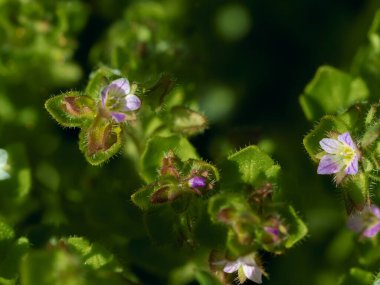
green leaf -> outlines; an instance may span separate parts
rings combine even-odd
[[[8,173],[10,174],[10,178],[5,180],[0,181],[0,206],[2,213],[7,215],[8,218],[12,217],[13,220],[17,220],[24,217],[25,213],[28,212],[30,200],[27,200],[32,184],[31,171],[27,157],[25,148],[23,144],[16,143],[6,147],[8,154],[8,159],[7,163],[9,167]]]
[[[9,225],[2,221],[0,221],[0,244],[7,243],[13,239],[15,235],[14,231]]]
[[[173,245],[179,243],[179,234],[178,229],[180,225],[179,217],[170,206],[166,204],[161,207],[155,211],[147,212],[144,216],[144,221],[150,238],[158,245],[172,244]]]
[[[133,194],[132,194],[131,198],[134,204],[137,205],[140,209],[144,211],[148,210],[154,206],[155,206],[151,201],[151,196],[154,191],[154,186],[150,184],[148,185],[143,187],[138,190]]]
[[[123,130],[121,125],[113,122],[112,119],[105,118],[99,115],[98,115],[92,124],[87,128],[82,129],[79,135],[79,145],[80,149],[84,154],[86,159],[90,164],[95,165],[100,165],[106,161],[114,155],[118,153],[123,143]]]
[[[88,83],[84,93],[92,98],[98,101],[101,97],[101,93],[102,89],[108,85],[112,80],[123,77],[122,73],[118,70],[116,69],[112,69],[106,66],[102,66],[90,74]]]
[[[369,193],[369,180],[367,176],[363,173],[358,173],[358,174],[351,176],[342,183],[343,197],[347,213],[350,214],[354,210],[360,211],[368,204],[370,200]]]
[[[328,115],[323,117],[316,127],[308,134],[307,134],[303,140],[303,143],[306,149],[312,160],[317,161],[316,155],[322,151],[319,142],[324,138],[326,138],[329,133],[338,133],[340,134],[348,131],[348,126],[341,120],[333,116]]]
[[[173,89],[175,85],[175,81],[172,77],[167,74],[162,74],[160,77],[153,85],[149,86],[149,83],[142,85],[142,91],[144,102],[150,106],[153,111],[159,111],[163,104],[166,96],[170,94]]]
[[[86,283],[80,266],[79,259],[69,254],[68,252],[60,250],[55,250],[45,251],[41,250],[39,251],[31,251],[26,257],[22,259],[20,270],[22,285],[49,285],[53,284],[58,285],[81,285]]]
[[[30,245],[28,239],[24,237],[22,237],[12,243],[8,248],[5,256],[0,258],[0,276],[12,279],[17,277],[19,270],[19,264],[22,257],[29,251]]]
[[[82,95],[78,92],[72,91],[61,95],[53,97],[47,100],[45,104],[45,107],[52,116],[57,122],[63,126],[70,127],[79,127],[85,124],[86,121],[94,119],[96,115],[96,104],[94,100],[88,96]]]
[[[195,277],[197,281],[198,281],[200,285],[222,285],[222,283],[214,276],[209,272],[201,270],[199,270],[195,273]]]
[[[76,253],[81,257],[85,266],[89,267],[94,270],[98,270],[98,269],[107,267],[107,269],[114,271],[122,271],[120,266],[111,253],[99,245],[97,244],[92,244],[84,238],[80,237],[70,237],[67,241],[68,246]]]
[[[288,222],[289,220],[289,225],[288,232],[289,236],[285,243],[285,248],[289,248],[293,247],[296,243],[306,236],[307,232],[308,234],[308,229],[302,220],[297,214],[293,207],[289,205],[289,215],[287,219]]]
[[[198,156],[194,148],[187,139],[179,136],[160,137],[158,136],[152,138],[148,141],[145,149],[142,155],[141,160],[141,175],[148,184],[154,181],[157,176],[157,172],[162,166],[163,159],[168,152],[172,151],[183,161],[187,160],[191,158],[197,159]]]
[[[378,83],[380,79],[380,14],[380,10],[378,10],[375,15],[373,22],[369,30],[368,35],[369,44],[360,48],[355,56],[352,66],[352,73],[355,76],[360,76],[366,83],[370,92],[370,96],[373,101],[380,99],[380,86]]]
[[[367,99],[369,95],[365,82],[359,78],[354,78],[349,75],[330,66],[321,66],[318,70],[315,76],[312,80],[306,87],[300,98],[300,103],[308,120],[317,120],[327,114],[334,114],[341,113],[353,104]]]
[[[371,273],[360,268],[351,268],[349,274],[347,274],[339,284],[340,285],[374,285],[374,279],[372,273]]]
[[[170,114],[168,121],[169,125],[173,132],[179,133],[186,136],[190,136],[198,134],[204,131],[207,127],[207,118],[201,114],[190,109],[182,106],[176,106],[171,109]]]
[[[242,182],[256,187],[268,182],[273,181],[279,178],[280,170],[280,166],[276,164],[270,157],[256,146],[249,146],[229,156],[227,162],[223,166],[224,180],[229,184],[233,184],[237,182]],[[235,191],[239,191],[239,189],[235,189]]]

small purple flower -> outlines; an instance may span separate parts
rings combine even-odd
[[[324,154],[320,160],[317,172],[319,174],[333,174],[340,173],[353,175],[358,172],[358,168],[359,152],[348,131],[344,133],[339,135],[337,139],[331,138],[326,138],[322,139],[319,143],[321,147],[324,151],[322,154]]]
[[[141,106],[141,101],[135,94],[130,94],[131,90],[129,82],[127,78],[120,78],[113,81],[107,86],[102,90],[101,95],[102,106],[108,108],[113,118],[117,123],[121,123],[127,119],[127,113],[132,112],[138,110]]]
[[[349,217],[347,223],[348,228],[355,232],[360,233],[364,237],[370,238],[375,236],[380,230],[380,211],[378,207],[374,205],[366,207],[360,212],[354,214]]]
[[[188,180],[188,184],[190,188],[202,188],[206,187],[206,179],[202,177],[198,176],[195,176]]]
[[[255,260],[255,254],[249,254],[249,255],[242,257],[241,257],[234,261],[228,261],[225,265],[223,269],[224,273],[233,273],[237,271],[240,271],[245,277],[254,282],[257,283],[261,284],[262,282],[262,277],[263,271],[257,264]],[[246,280],[240,280],[244,282]]]

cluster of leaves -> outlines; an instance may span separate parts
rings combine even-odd
[[[144,83],[133,82],[131,89],[142,101],[141,109],[130,114],[132,118],[120,123],[105,114],[101,93],[117,78],[128,78],[138,73],[137,78],[146,78],[149,72],[159,71],[161,52],[172,58],[177,56],[172,49],[161,50],[169,25],[154,25],[154,21],[161,21],[165,11],[161,5],[153,2],[137,3],[129,9],[123,21],[111,28],[109,40],[105,41],[108,47],[103,47],[105,59],[113,68],[102,66],[91,74],[87,86],[83,92],[69,92],[50,98],[45,105],[50,114],[64,127],[80,127],[79,146],[88,162],[94,165],[102,164],[115,154],[123,152],[133,161],[146,185],[132,195],[132,200],[143,212],[144,225],[150,239],[159,246],[165,245],[183,252],[175,258],[182,267],[192,266],[193,270],[180,280],[175,271],[171,276],[176,285],[195,279],[202,284],[232,283],[234,276],[223,272],[223,268],[214,268],[214,250],[222,253],[222,262],[238,258],[250,253],[264,250],[279,254],[291,247],[306,235],[307,229],[292,207],[286,206],[280,198],[280,167],[268,156],[254,145],[229,156],[218,168],[200,159],[196,151],[187,138],[203,131],[207,126],[207,119],[197,111],[197,103],[187,101],[188,88],[174,86],[174,80],[165,74],[153,83],[149,80]],[[144,268],[162,273],[162,266],[151,260],[141,261]],[[126,33],[121,37],[111,36],[127,24],[133,29],[135,33]],[[209,272],[209,267],[216,271],[215,276]],[[184,256],[191,249],[191,254],[184,260]],[[206,263],[210,254],[210,264]],[[222,175],[218,174],[220,166]]]
[[[321,66],[312,80],[306,87],[300,99],[300,103],[307,118],[311,121],[320,120],[309,134],[304,137],[304,147],[313,161],[318,162],[320,158],[318,154],[321,152],[320,141],[327,137],[349,132],[357,145],[360,158],[359,169],[355,175],[347,175],[342,179],[338,177],[336,182],[341,191],[346,211],[350,215],[360,215],[361,211],[369,207],[370,203],[378,204],[380,200],[379,189],[379,154],[380,139],[379,124],[380,120],[379,109],[380,90],[379,85],[380,36],[379,32],[380,22],[380,11],[378,11],[368,34],[369,43],[359,50],[352,64],[350,73],[345,72],[329,66]],[[364,240],[359,255],[359,264],[369,270],[378,271],[379,256],[373,252],[378,252],[378,237],[374,237],[373,243]],[[343,277],[340,284],[371,284],[375,281],[372,274],[362,269],[353,267],[348,275]],[[353,246],[349,246],[348,254],[353,251]]]
[[[73,56],[73,52],[76,44],[73,38],[83,27],[86,21],[86,10],[83,4],[78,1],[0,1],[0,15],[1,19],[0,28],[0,37],[1,47],[0,56],[1,60],[0,69],[0,75],[9,85],[17,85],[22,82],[25,89],[30,90],[36,87],[35,81],[45,77],[45,82],[41,82],[38,88],[45,87],[49,87],[57,85],[70,85],[79,79],[81,75],[81,71],[78,65],[70,60]]]

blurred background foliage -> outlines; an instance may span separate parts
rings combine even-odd
[[[380,0],[286,0],[203,1],[197,0],[130,1],[108,0],[77,1],[25,0],[0,0],[0,146],[8,151],[12,168],[12,179],[0,182],[0,255],[0,284],[16,284],[19,271],[24,277],[23,284],[37,284],[34,278],[41,272],[61,272],[56,276],[47,276],[44,284],[133,284],[139,278],[143,284],[174,284],[179,272],[168,272],[184,265],[189,253],[177,253],[155,245],[147,239],[140,211],[130,200],[131,194],[142,185],[132,160],[123,154],[101,167],[89,166],[79,151],[77,145],[78,129],[60,129],[43,108],[44,101],[54,94],[73,89],[84,89],[91,71],[103,64],[122,70],[133,81],[150,81],[165,71],[173,75],[184,92],[187,104],[200,102],[200,108],[210,120],[210,128],[203,134],[191,139],[202,158],[218,162],[235,150],[250,144],[257,144],[283,166],[286,202],[293,204],[309,227],[309,236],[284,256],[262,255],[269,278],[264,280],[264,284],[292,284],[335,285],[344,274],[351,272],[352,285],[361,274],[360,266],[366,267],[366,260],[358,258],[364,253],[376,255],[365,249],[370,248],[346,228],[342,198],[328,177],[319,177],[302,146],[302,138],[312,126],[301,111],[298,98],[320,65],[327,64],[348,71],[358,48],[367,42],[367,33]],[[380,267],[379,256],[373,256],[375,262],[365,269],[376,273]],[[19,264],[19,258],[33,247],[28,257]],[[50,264],[48,269],[38,267],[39,262]],[[71,265],[63,269],[58,265],[66,263]],[[86,237],[61,239],[70,236]]]

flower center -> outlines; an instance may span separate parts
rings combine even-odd
[[[345,144],[342,144],[341,149],[340,148],[339,154],[342,158],[343,159],[347,162],[349,162],[353,160],[356,154],[355,150],[353,149],[349,146]]]

